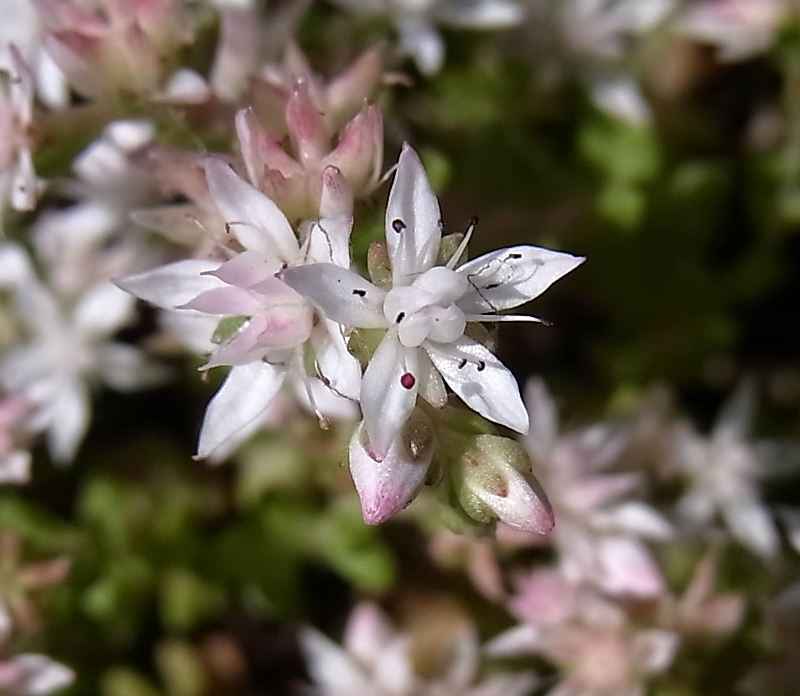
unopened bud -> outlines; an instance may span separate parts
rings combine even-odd
[[[555,523],[552,509],[544,492],[532,473],[530,461],[523,448],[514,440],[495,435],[483,434],[469,437],[458,459],[450,466],[459,502],[470,517],[482,523],[489,523],[498,519],[513,528],[523,531],[545,533],[551,531]]]
[[[376,461],[370,454],[366,431],[362,422],[357,428],[351,440],[349,450],[350,470],[360,499],[364,521],[370,525],[380,524],[405,507],[415,497],[417,490],[426,478],[434,450],[434,431],[430,419],[419,410],[415,409],[381,461]]]

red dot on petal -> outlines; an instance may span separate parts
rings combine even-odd
[[[410,373],[406,373],[401,376],[400,382],[402,387],[406,389],[412,389],[416,383],[416,379],[414,375]]]

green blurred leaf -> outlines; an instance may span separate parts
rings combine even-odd
[[[203,621],[218,613],[225,603],[224,592],[217,586],[204,580],[188,568],[175,567],[167,570],[160,581],[159,594],[159,608],[162,621],[169,630],[184,631],[194,628]]]
[[[328,510],[327,514],[318,521],[315,536],[317,552],[336,570],[362,591],[369,593],[381,593],[389,590],[396,578],[396,570],[394,558],[387,543],[383,540],[378,529],[364,524],[358,504],[352,499],[338,499]]]

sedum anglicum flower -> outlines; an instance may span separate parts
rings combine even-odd
[[[370,455],[376,462],[384,459],[415,406],[418,395],[435,407],[442,407],[446,400],[445,383],[473,410],[492,421],[524,433],[528,427],[528,416],[512,373],[486,347],[466,334],[468,323],[507,320],[541,321],[534,317],[507,317],[497,313],[524,303],[538,296],[551,284],[583,262],[584,258],[527,245],[495,251],[458,265],[469,239],[468,234],[446,265],[435,265],[440,249],[442,227],[439,206],[417,154],[409,145],[403,146],[388,203],[385,226],[392,280],[384,290],[347,268],[330,263],[286,268],[279,276],[318,308],[327,318],[348,328],[385,329],[385,334],[371,358],[363,376],[360,397]]]
[[[301,244],[288,220],[273,201],[242,179],[222,160],[210,158],[205,167],[210,196],[226,224],[226,232],[237,247],[226,248],[227,261],[187,259],[119,280],[119,285],[132,294],[163,308],[218,318],[217,343],[204,369],[219,366],[232,366],[226,380],[208,405],[199,438],[197,458],[222,458],[257,429],[286,378],[295,377],[305,384],[309,401],[323,424],[324,420],[305,366],[306,348],[313,350],[315,366],[324,386],[342,398],[356,399],[360,374],[357,360],[348,353],[339,326],[318,317],[305,299],[275,276],[283,267],[322,261],[349,267],[352,194],[338,170],[331,167],[325,171],[320,219],[305,227]]]

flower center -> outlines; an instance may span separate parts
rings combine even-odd
[[[455,303],[470,289],[466,279],[454,271],[443,266],[436,266],[421,274],[411,285],[395,287],[387,293],[384,303],[384,314],[388,323],[397,327],[399,340],[405,347],[416,347],[428,340],[440,343],[451,343],[463,334],[466,324],[465,314]]]

